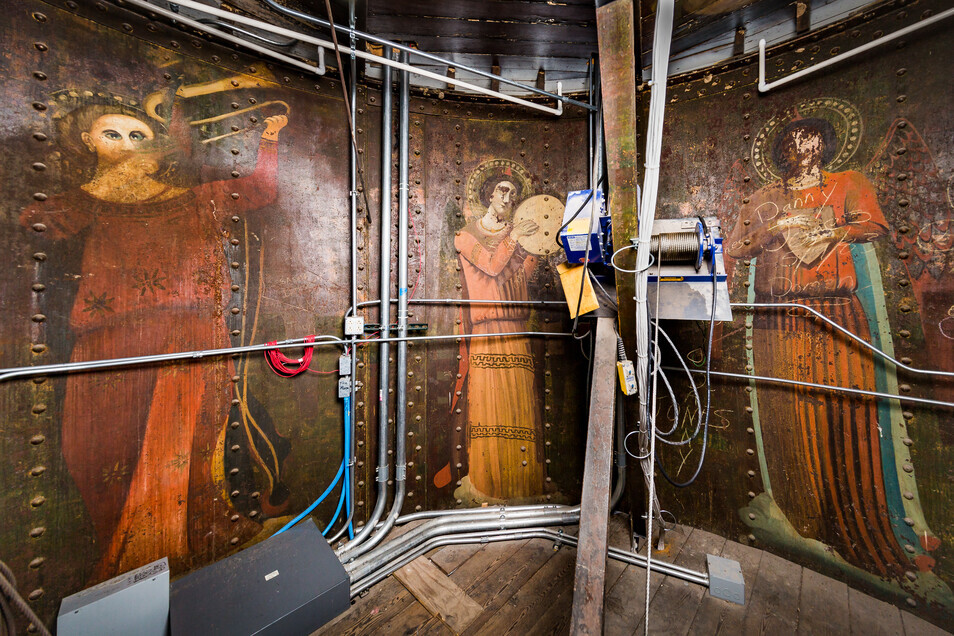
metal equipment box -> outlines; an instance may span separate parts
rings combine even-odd
[[[286,635],[309,634],[350,607],[350,580],[342,565],[312,520],[307,519],[296,526],[223,560],[199,570],[173,582],[170,599],[171,636],[200,634],[204,636],[220,635]]]
[[[164,558],[67,597],[63,599],[57,621],[57,635],[62,636],[94,636],[136,634],[146,636],[165,636],[168,632],[169,610],[169,568],[168,559]]]

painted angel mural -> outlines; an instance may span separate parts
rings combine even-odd
[[[37,231],[43,241],[76,241],[82,252],[82,265],[68,327],[74,342],[70,361],[84,361],[230,346],[230,320],[245,293],[232,277],[242,264],[227,258],[229,248],[239,244],[242,216],[271,204],[276,198],[279,134],[289,121],[283,114],[265,119],[254,172],[244,177],[184,187],[169,177],[184,153],[169,130],[176,123],[151,116],[132,100],[104,93],[66,91],[56,97],[55,139],[66,165],[82,176],[80,185],[24,209],[20,223]],[[136,367],[114,374],[110,388],[103,387],[104,373],[70,374],[66,380],[62,420],[62,453],[90,516],[101,555],[93,579],[101,580],[167,555],[174,566],[196,554],[211,555],[243,543],[262,530],[258,519],[234,515],[223,474],[226,432],[243,421],[249,437],[244,447],[270,467],[269,478],[276,476],[288,451],[288,441],[257,425],[237,367],[241,361],[220,360]],[[271,483],[259,508],[267,506],[277,484]]]
[[[866,173],[843,169],[857,148],[863,130],[860,117],[852,105],[837,98],[819,98],[802,103],[766,123],[753,144],[752,169],[741,161],[735,166],[722,202],[722,215],[730,229],[726,241],[727,271],[735,260],[747,264],[748,282],[735,278],[734,289],[744,288],[748,303],[799,303],[814,309],[887,352],[893,352],[879,264],[872,245],[896,230],[895,220],[886,219],[882,184],[885,171],[870,165]],[[915,590],[919,596],[950,596],[950,592],[931,571],[938,542],[928,528],[918,503],[913,471],[899,471],[900,460],[909,461],[899,408],[876,400],[799,388],[759,385],[752,396],[764,490],[739,514],[759,539],[828,563],[850,575],[895,591]],[[897,392],[897,378],[891,369],[855,343],[815,320],[805,311],[794,309],[756,309],[746,327],[746,352],[749,368],[757,374],[873,391]]]

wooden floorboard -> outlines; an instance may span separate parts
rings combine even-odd
[[[572,589],[575,566],[575,550],[564,546],[535,572],[525,584],[503,604],[478,633],[485,633],[500,636],[507,634],[524,634],[539,619],[541,614],[551,609],[550,601],[568,587]]]
[[[799,608],[798,634],[811,635],[841,635],[850,633],[850,621],[848,603],[848,588],[846,584],[803,567]]]
[[[604,635],[609,636],[631,636],[643,620],[645,603],[646,573],[642,567],[628,565],[609,591],[604,604]],[[667,533],[665,551],[654,551],[652,558],[669,562],[674,562],[693,530],[689,527],[679,526]],[[650,578],[650,594],[653,595],[665,577],[657,575]]]
[[[902,622],[906,636],[950,636],[950,633],[906,611],[901,611]]]
[[[468,625],[467,629],[475,628],[487,620],[487,606],[493,597],[493,589],[499,589],[500,578],[495,577],[495,572],[503,566],[502,578],[513,570],[511,559],[526,545],[527,541],[522,541],[491,543],[481,546],[479,551],[454,571],[450,576],[451,580],[464,589],[467,595],[483,607],[483,613]],[[441,621],[439,617],[432,617],[423,625],[418,633],[424,635],[442,633],[436,628]],[[484,581],[489,581],[491,585],[485,585]]]
[[[904,636],[904,629],[902,622],[901,613],[897,607],[876,599],[849,587],[848,596],[851,634],[859,636]]]
[[[757,581],[757,576],[763,552],[755,548],[730,541],[726,541],[720,556],[738,561],[742,570],[745,592],[745,606],[716,598],[706,593],[690,628],[690,633],[712,635],[733,635],[741,633],[745,618]]]
[[[683,580],[666,576],[651,601],[649,619],[648,633],[684,636],[688,633],[704,597],[709,594],[706,588]],[[707,554],[721,554],[726,538],[695,528],[673,563],[697,571],[706,572]],[[637,626],[636,634],[643,634],[646,627],[644,622]]]
[[[792,634],[796,632],[798,624],[798,605],[801,582],[801,567],[770,553],[763,552],[754,588],[743,622],[742,634]]]
[[[836,580],[808,570],[775,555],[690,527],[678,526],[666,535],[666,550],[654,552],[654,560],[672,562],[700,571],[706,571],[706,554],[716,554],[739,561],[745,582],[746,604],[742,606],[711,597],[703,587],[654,573],[651,580],[650,634],[697,635],[725,635],[850,634],[869,636],[951,636],[915,615],[861,593]],[[426,555],[451,582],[483,609],[463,631],[466,636],[483,635],[494,636],[567,634],[570,626],[575,549],[565,546],[555,551],[552,540],[527,540],[440,548]],[[347,612],[318,631],[317,635],[402,634],[448,636],[456,632],[415,599],[394,577],[388,577],[355,602]],[[609,559],[606,568],[606,590],[604,600],[604,634],[630,636],[643,633],[646,576],[643,568]],[[631,537],[627,517],[617,516],[609,521],[609,545],[629,550]]]

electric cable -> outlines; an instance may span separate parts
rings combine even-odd
[[[275,349],[269,349],[265,351],[265,357],[269,367],[278,375],[288,378],[294,377],[303,373],[308,370],[314,353],[314,347],[306,347],[301,358],[295,359],[286,356],[282,351]],[[317,336],[309,335],[304,338],[304,344],[315,342]],[[271,346],[278,345],[278,341],[273,341],[266,344]],[[295,367],[290,365],[298,365]]]
[[[50,632],[44,624],[37,616],[27,602],[18,592],[16,588],[16,580],[10,568],[0,560],[0,610],[3,620],[0,626],[11,636],[16,635],[16,626],[12,609],[18,610],[36,629],[41,636],[50,636]]]
[[[680,488],[685,488],[694,483],[701,471],[705,460],[707,445],[712,392],[711,385],[711,358],[717,302],[718,280],[714,247],[711,243],[711,234],[703,218],[699,217],[702,223],[706,239],[711,245],[711,253],[710,268],[712,279],[712,297],[709,329],[706,362],[706,389],[707,395],[705,416],[703,422],[703,428],[702,447],[698,464],[692,476],[686,482],[677,482],[668,475],[660,458],[659,464],[660,472],[671,485]]]
[[[349,415],[350,407],[350,399],[346,396],[345,401],[344,445],[345,449],[344,457],[332,482],[320,496],[316,500],[297,516],[288,522],[279,530],[273,536],[280,534],[291,528],[303,519],[315,509],[319,504],[323,502],[334,489],[342,477],[346,477],[346,473],[348,469],[348,461],[350,458],[350,433],[348,424],[350,421]],[[327,524],[326,531],[331,527],[331,524]],[[348,487],[344,484],[343,488]]]
[[[697,409],[696,427],[693,433],[688,439],[676,442],[668,440],[662,439],[663,442],[669,445],[677,446],[687,444],[696,439],[701,428],[702,416],[702,408],[697,386],[695,382],[692,374],[668,333],[659,325],[657,319],[656,324],[656,328],[671,346],[685,371],[694,395]]]

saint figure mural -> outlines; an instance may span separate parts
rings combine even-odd
[[[774,142],[770,157],[780,178],[753,193],[741,210],[726,244],[728,255],[737,259],[757,258],[753,285],[755,303],[799,303],[813,308],[868,341],[871,337],[865,309],[858,297],[859,277],[850,246],[878,240],[889,231],[872,184],[859,171],[826,172],[839,146],[834,127],[824,118],[798,118],[783,125]],[[900,579],[910,564],[892,529],[886,493],[879,432],[878,407],[876,400],[788,387],[758,387],[758,407],[771,493],[767,493],[802,537],[820,540],[850,564],[884,578]],[[756,373],[815,383],[876,390],[875,364],[869,352],[798,310],[757,310],[753,315],[752,346]]]
[[[478,501],[535,497],[543,493],[543,469],[537,453],[543,442],[540,416],[534,395],[534,360],[528,339],[519,337],[477,338],[468,340],[466,361],[467,389],[465,402],[469,473],[458,490],[458,497]],[[460,266],[464,298],[497,301],[525,301],[529,299],[528,280],[537,264],[537,258],[519,245],[518,240],[535,233],[539,226],[529,219],[512,224],[516,203],[525,195],[529,181],[507,162],[490,162],[504,164],[496,169],[477,171],[482,180],[477,190],[480,208],[471,221],[458,232],[455,241]],[[481,334],[525,331],[530,314],[528,306],[498,304],[472,304],[464,308],[465,326],[470,333]]]
[[[236,245],[243,214],[268,206],[276,199],[277,140],[288,118],[276,115],[265,120],[254,173],[238,178],[181,188],[166,179],[177,153],[164,124],[139,109],[108,97],[83,99],[54,123],[65,166],[82,168],[83,184],[22,211],[21,224],[42,230],[41,240],[81,241],[82,263],[68,326],[74,341],[71,362],[228,347],[230,343],[225,317],[243,298],[231,282],[227,246]],[[222,467],[223,442],[230,411],[247,410],[232,360],[220,359],[127,368],[119,371],[72,374],[66,378],[62,412],[62,453],[89,514],[101,554],[93,579],[104,579],[168,555],[173,567],[190,566],[190,559],[206,561],[246,541],[262,529],[257,519],[235,515],[225,487],[214,479],[213,466]],[[288,449],[276,449],[277,440],[263,435],[254,444],[272,447],[277,465]]]

